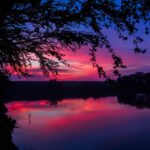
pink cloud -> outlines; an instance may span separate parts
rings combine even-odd
[[[83,47],[75,52],[64,50],[65,55],[64,59],[65,58],[70,66],[65,66],[61,64],[60,65],[58,79],[59,80],[102,80],[104,79],[99,79],[98,74],[96,68],[93,68],[92,63],[90,60],[90,57],[89,52],[87,47]],[[123,47],[122,43],[118,43],[118,49],[116,49],[116,53],[120,56],[122,57],[124,64],[128,67],[126,70],[120,71],[124,74],[133,73],[138,71],[142,71],[147,72],[150,70],[150,59],[149,61],[150,55],[150,51],[145,54],[136,54],[132,51],[129,51],[128,47],[127,46]],[[108,74],[111,74],[112,70],[113,62],[111,57],[107,51],[107,50],[103,48],[104,49],[99,49],[97,53],[96,54],[97,58],[97,62],[101,65]],[[30,73],[34,75],[34,78],[29,79],[31,80],[49,80],[49,78],[44,76],[43,75],[41,70],[34,63],[34,68],[30,69]],[[18,79],[15,75],[11,78],[14,80],[30,80],[24,78]]]

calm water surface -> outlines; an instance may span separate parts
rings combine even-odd
[[[14,130],[13,137],[13,141],[19,150],[145,150],[150,149],[150,109],[138,109],[135,107],[127,105],[119,104],[116,97],[107,97],[96,99],[90,98],[86,100],[82,99],[65,99],[57,103],[57,105],[51,105],[50,101],[46,100],[34,101],[27,101],[29,102],[22,101],[18,102],[16,101],[8,103],[6,105],[9,111],[9,114],[17,120],[17,124],[18,128]]]

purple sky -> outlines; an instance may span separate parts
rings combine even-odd
[[[108,30],[104,30],[104,32],[108,37],[109,41],[110,41],[112,46],[115,50],[118,55],[122,57],[124,63],[127,67],[126,69],[122,70],[122,74],[131,74],[137,72],[149,72],[150,68],[150,52],[149,50],[150,44],[149,42],[150,36],[145,36],[141,30],[138,34],[139,35],[144,37],[144,42],[140,45],[144,48],[147,48],[147,52],[144,54],[135,54],[133,48],[134,50],[134,46],[132,42],[133,38],[131,36],[128,41],[123,41],[119,39],[115,31],[111,29]],[[59,70],[58,80],[73,80],[77,81],[86,80],[102,80],[104,79],[99,79],[98,74],[95,67],[94,69],[90,60],[89,52],[87,47],[82,47],[82,48],[77,51],[78,52],[65,51],[65,58],[71,66],[69,67],[62,65],[61,66]],[[107,52],[107,49],[103,48],[104,49],[99,49],[99,50],[96,55],[97,55],[97,59],[99,64],[103,66],[105,71],[110,75],[112,75],[112,60],[110,56]],[[48,80],[50,79],[44,76],[43,75],[41,71],[38,67],[36,63],[33,63],[33,67],[30,71],[34,76],[34,78],[28,79],[23,78],[19,78],[15,76],[12,76],[12,80]]]

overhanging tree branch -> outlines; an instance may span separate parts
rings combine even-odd
[[[137,24],[141,21],[145,27],[145,33],[149,35],[150,13],[150,2],[147,0],[134,1],[136,0],[123,0],[119,3],[113,0],[108,1],[106,0],[73,0],[68,2],[52,0],[14,0],[12,1],[4,0],[0,8],[0,71],[7,74],[12,72],[5,66],[11,66],[11,69],[26,76],[28,74],[27,67],[32,65],[31,61],[32,61],[31,55],[35,55],[39,65],[43,71],[47,75],[51,72],[57,74],[59,63],[67,64],[63,57],[64,56],[61,52],[61,49],[67,48],[74,51],[82,46],[87,45],[89,46],[92,64],[97,68],[99,75],[104,77],[109,78],[101,66],[96,62],[96,52],[99,48],[106,47],[114,62],[113,64],[114,74],[120,77],[119,68],[125,68],[122,59],[116,55],[115,50],[111,46],[107,37],[103,32],[103,28],[112,28],[116,30],[120,39],[124,40],[128,40],[128,37],[124,34],[131,35],[138,31]],[[142,37],[135,37],[133,43],[135,46],[135,52],[145,52],[145,49],[139,47],[139,43],[143,41]],[[81,26],[90,30],[88,32],[80,31]],[[52,60],[51,56],[56,57]],[[80,30],[76,30],[78,26]]]

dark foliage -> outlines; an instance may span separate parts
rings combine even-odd
[[[0,73],[0,89],[1,87],[2,86],[7,83],[10,83],[9,78],[8,76],[1,72]]]
[[[16,124],[16,120],[13,119],[6,114],[7,113],[7,109],[1,101],[0,102],[0,134],[1,132],[0,137],[0,149],[7,150],[17,150],[18,148],[13,144],[12,140],[12,136],[13,128],[14,130]]]
[[[64,55],[62,49],[68,49],[74,51],[84,45],[88,45],[90,50],[91,59],[93,66],[97,68],[100,77],[102,76],[108,79],[108,77],[102,67],[97,63],[96,52],[98,48],[106,47],[111,56],[114,61],[113,67],[115,75],[120,76],[119,68],[125,68],[121,58],[115,54],[114,50],[111,46],[105,34],[103,34],[103,28],[112,28],[116,30],[120,39],[127,40],[129,35],[134,35],[134,33],[138,31],[137,24],[141,23],[145,25],[145,34],[149,34],[150,8],[150,0],[122,0],[121,2],[113,0],[67,0],[69,1],[57,0],[2,0],[0,7],[0,71],[6,74],[10,74],[14,71],[22,75],[27,76],[28,72],[27,68],[32,66],[32,61],[37,61],[40,67],[47,76],[50,72],[56,76],[60,62],[67,65],[67,64],[63,57]],[[142,37],[135,37],[133,43],[135,46],[135,52],[140,52],[144,53],[146,50],[139,47],[139,43],[143,42]],[[81,30],[87,28],[88,32]]]
[[[117,86],[119,90],[124,91],[137,92],[142,93],[140,92],[144,93],[142,92],[146,93],[144,92],[149,93],[150,91],[150,73],[143,73],[139,72],[134,74],[126,76],[125,76],[118,78],[116,84],[117,82]]]

